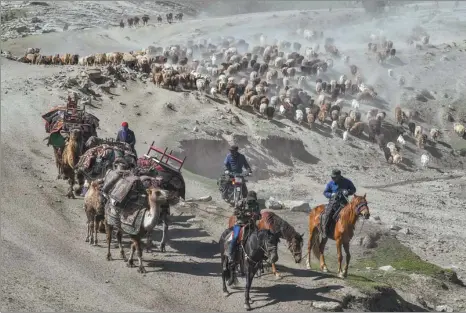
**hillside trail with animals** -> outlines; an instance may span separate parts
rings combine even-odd
[[[266,11],[218,17],[212,4],[198,17],[188,13],[187,4],[175,1],[150,13],[151,4],[135,8],[130,2],[79,3],[66,14],[70,29],[7,39],[2,43],[2,143],[1,190],[5,196],[2,207],[2,310],[125,311],[323,311],[361,310],[372,311],[460,311],[466,309],[465,274],[466,235],[461,214],[466,200],[464,160],[466,116],[463,87],[466,44],[461,27],[464,12],[445,2],[435,6],[391,5],[374,17],[359,6],[316,10]],[[233,207],[222,200],[223,183],[236,187],[240,164],[250,171]],[[45,3],[47,13],[36,22],[22,21],[38,27],[57,19],[65,6]],[[111,26],[82,29],[75,26],[90,18],[86,14],[108,10],[98,21]],[[355,192],[340,189],[332,176],[338,172],[354,184]],[[41,5],[28,3],[14,8],[30,15]],[[17,32],[14,23],[8,20],[8,32]],[[240,216],[251,207],[253,218]],[[446,25],[439,20],[444,18],[456,22]],[[237,159],[234,146],[245,159]]]

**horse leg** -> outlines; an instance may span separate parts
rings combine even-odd
[[[227,261],[225,256],[224,253],[221,253],[221,257],[222,275],[222,281],[223,293],[225,297],[229,296],[229,293],[226,285],[227,275],[228,277],[227,273],[229,272]]]
[[[275,263],[272,263],[272,271],[276,278],[280,278],[281,276],[278,272],[276,268]]]
[[[166,252],[166,250],[165,248],[168,237],[168,213],[164,213],[163,220],[163,231],[160,250],[162,251],[160,252]]]
[[[142,255],[142,246],[141,239],[137,238],[139,239],[135,240],[135,244],[137,252],[138,263],[138,272],[142,274],[145,273],[146,273],[145,267],[143,266]]]
[[[336,240],[337,255],[338,261],[338,277],[342,278],[343,277],[342,272],[342,266],[341,266],[343,258],[342,253],[342,244],[341,239],[340,239]]]
[[[111,241],[113,230],[113,226],[112,226],[107,223],[105,223],[106,229],[106,236],[108,252],[107,255],[107,259],[108,261],[112,260],[110,249]]]
[[[351,257],[350,252],[349,246],[349,242],[344,242],[343,245],[344,251],[345,249],[346,259],[346,263],[344,268],[343,277],[347,277],[348,272],[348,268]]]
[[[116,235],[118,244],[120,251],[120,255],[125,263],[127,260],[125,253],[123,249],[122,240],[122,234],[121,230],[118,230]]]
[[[245,294],[244,309],[248,310],[247,311],[251,310],[250,301],[250,291],[252,283],[252,281],[255,275],[256,270],[257,269],[251,268],[250,264],[247,265],[246,276],[246,283]]]
[[[134,266],[133,261],[134,251],[135,253],[136,247],[135,241],[136,240],[132,239],[131,250],[130,255],[128,259],[127,264],[128,267],[132,267]]]
[[[320,267],[321,271],[326,272],[328,272],[328,269],[325,263],[324,253],[326,242],[327,244],[327,238],[321,240],[319,247],[320,259]]]
[[[316,227],[310,227],[309,232],[308,247],[306,263],[307,269],[311,269],[311,251],[313,243],[314,229]]]

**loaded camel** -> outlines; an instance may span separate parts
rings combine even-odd
[[[138,265],[138,273],[147,273],[142,263],[142,239],[146,234],[148,232],[152,231],[157,224],[158,224],[160,215],[163,209],[161,206],[168,205],[168,196],[167,191],[151,186],[146,190],[148,197],[148,203],[149,209],[142,209],[144,216],[137,234],[133,235],[129,235],[132,242],[131,247],[131,251],[129,259],[127,261],[122,245],[122,231],[120,228],[117,233],[117,239],[120,250],[120,254],[124,261],[127,262],[128,267],[134,267],[133,260],[134,253],[136,250],[139,264]],[[107,260],[112,260],[110,249],[110,245],[114,226],[110,225],[106,222],[107,245],[108,247]],[[107,211],[106,213],[106,220],[107,218]]]
[[[77,175],[75,172],[75,168],[77,164],[82,153],[82,131],[79,129],[72,129],[70,133],[68,141],[65,145],[62,155],[61,160],[61,169],[64,179],[68,179],[69,185],[69,189],[67,194],[68,198],[76,199],[75,194],[74,196],[73,188],[77,178],[81,191],[84,184],[84,179],[83,175],[79,173]]]

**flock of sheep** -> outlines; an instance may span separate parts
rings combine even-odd
[[[40,49],[29,48],[18,61],[35,64],[61,64],[91,66],[122,66],[150,74],[155,85],[176,90],[196,89],[200,92],[207,93],[214,97],[225,96],[229,102],[241,108],[255,111],[268,119],[272,119],[277,110],[280,115],[295,120],[299,125],[306,121],[310,129],[317,119],[321,125],[328,121],[333,134],[338,128],[343,131],[342,138],[347,141],[349,134],[357,137],[366,132],[370,140],[377,143],[383,151],[388,162],[397,164],[402,161],[401,148],[392,142],[387,143],[382,132],[382,124],[387,114],[374,109],[369,110],[366,115],[367,123],[361,121],[360,102],[370,102],[377,97],[377,93],[372,86],[365,83],[360,68],[350,62],[350,58],[342,54],[336,47],[332,38],[323,39],[323,32],[298,29],[297,34],[302,36],[313,46],[303,48],[299,42],[279,41],[270,42],[264,34],[257,34],[256,39],[260,44],[251,48],[244,39],[236,39],[230,36],[207,40],[203,39],[196,42],[189,40],[186,45],[174,45],[166,47],[149,47],[140,51],[101,53],[81,57],[71,54],[48,56],[40,55]],[[424,148],[428,137],[420,125],[416,126],[413,120],[415,114],[411,111],[404,111],[398,105],[395,109],[395,119],[401,127],[406,122],[420,149]],[[370,54],[375,54],[377,62],[381,63],[397,54],[392,42],[381,36],[372,36],[368,48]],[[348,73],[337,73],[334,69],[334,62],[339,62],[347,67]],[[430,132],[431,139],[436,142],[440,135],[440,131],[434,127]],[[465,126],[458,124],[453,127],[458,135],[463,136]],[[396,141],[402,146],[405,144],[403,128]],[[423,165],[427,164],[429,157],[425,154],[421,159]],[[400,76],[397,82],[402,86],[405,81],[404,77]],[[352,107],[349,112],[344,112],[344,106]],[[422,36],[422,42],[428,42],[428,37]],[[327,79],[332,76],[339,79]],[[390,69],[389,75],[394,76]]]

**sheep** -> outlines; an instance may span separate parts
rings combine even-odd
[[[343,132],[343,140],[346,141],[348,140],[348,131],[344,131],[346,132]]]
[[[388,76],[393,78],[394,76],[393,70],[392,69],[388,69]]]
[[[331,130],[334,135],[338,126],[338,124],[336,120],[334,120],[331,125]]]
[[[428,155],[426,154],[422,154],[421,159],[421,164],[423,168],[427,167],[428,162],[429,164],[430,159]]]
[[[345,120],[344,125],[345,129],[349,131],[353,126],[355,122],[354,120],[351,116],[347,116]]]
[[[412,135],[414,136],[416,126],[414,122],[409,122],[408,124],[408,128],[411,134]]]
[[[455,123],[454,126],[454,131],[458,136],[463,137],[464,137],[465,131],[465,126],[459,123]]]
[[[297,124],[301,124],[303,120],[304,116],[303,111],[298,109],[297,111],[296,109],[295,116],[295,120],[299,123]]]
[[[323,89],[322,84],[321,82],[317,82],[316,85],[316,93],[320,93],[322,90]]]
[[[360,112],[356,110],[355,111],[351,110],[349,113],[349,116],[353,118],[355,122],[359,122],[361,118],[361,112]]]
[[[214,97],[218,96],[217,95],[217,88],[215,87],[211,87],[210,92],[210,94]]]
[[[398,139],[397,137],[397,142],[400,143],[403,147],[406,143],[406,142],[402,135],[399,135]]]
[[[200,90],[200,92],[204,91],[207,86],[206,80],[202,78],[196,80],[196,86],[199,92]]]
[[[423,149],[424,149],[425,145],[427,141],[427,135],[425,134],[419,133],[417,137],[416,138],[418,148]]]
[[[366,116],[367,120],[370,120],[376,118],[376,117],[378,113],[378,109],[377,108],[373,108],[368,111]]]
[[[352,135],[356,136],[360,136],[364,130],[365,128],[365,124],[362,122],[356,122],[351,128],[349,131]]]
[[[312,128],[313,125],[315,120],[315,115],[311,112],[310,111],[307,115],[307,121],[310,128]]]
[[[432,128],[430,132],[430,134],[432,141],[437,142],[438,139],[440,135],[440,131],[436,128]]]
[[[357,110],[361,107],[360,106],[359,102],[355,99],[353,99],[351,105],[353,109]]]
[[[419,125],[415,127],[414,136],[416,139],[421,133],[422,135],[422,126]]]
[[[402,157],[400,153],[396,153],[398,154],[393,155],[393,162],[394,164],[398,164],[402,162]]]
[[[376,119],[380,119],[382,121],[385,119],[386,115],[386,113],[385,112],[381,112],[376,115]]]

